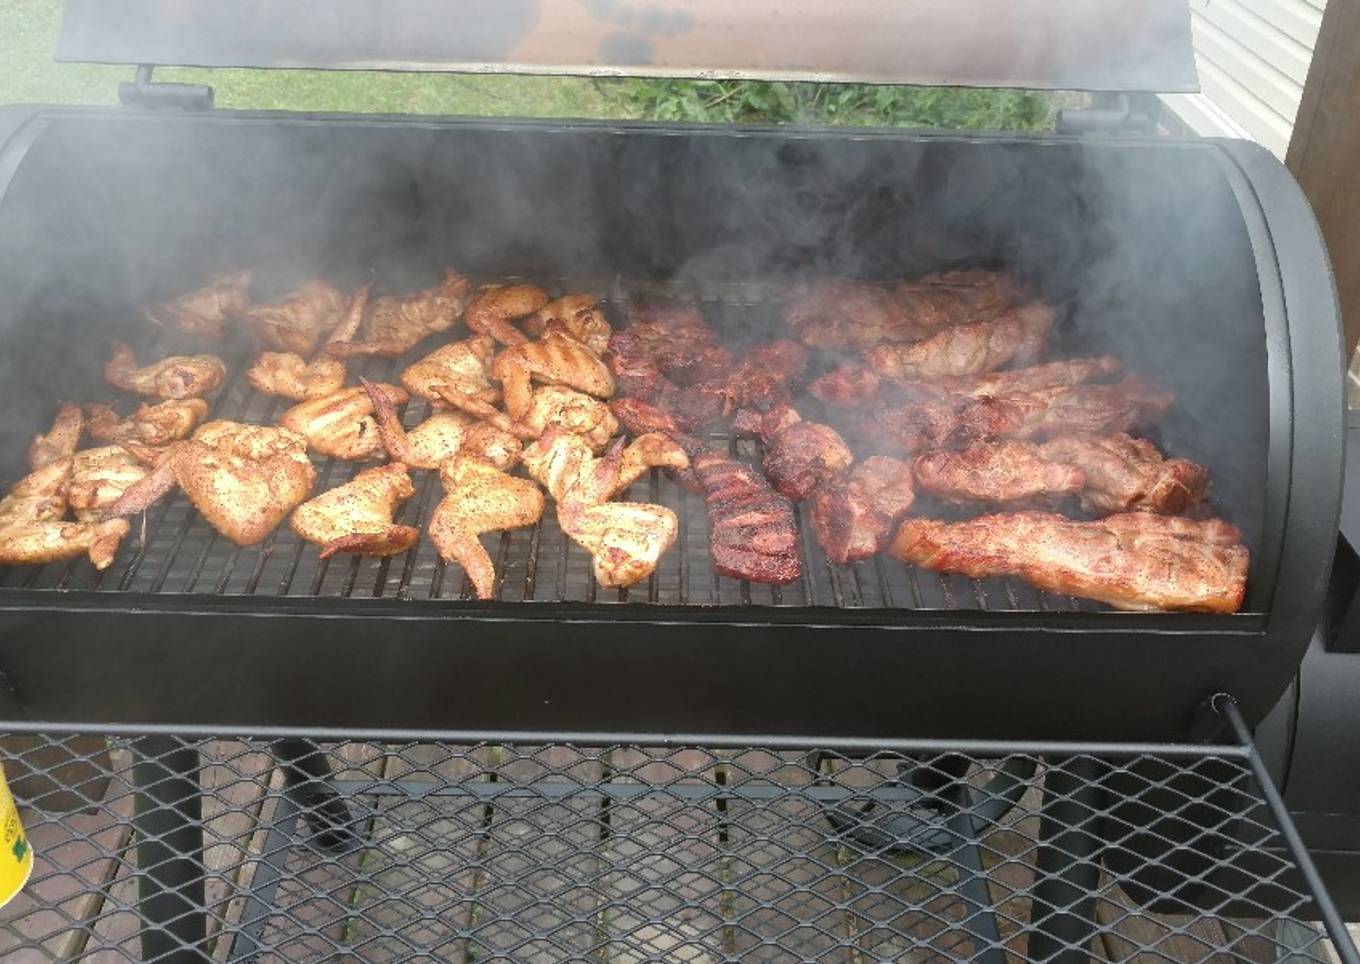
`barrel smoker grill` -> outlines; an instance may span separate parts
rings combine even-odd
[[[1009,581],[939,576],[883,559],[836,567],[802,528],[804,576],[777,588],[717,577],[708,556],[703,500],[656,473],[630,495],[673,507],[682,521],[678,544],[646,584],[604,591],[554,521],[492,539],[497,599],[481,604],[426,542],[396,559],[324,561],[286,529],[245,550],[227,543],[179,495],[155,507],[103,574],[80,562],[0,569],[0,711],[25,738],[3,760],[29,774],[80,765],[79,804],[128,830],[109,882],[137,878],[143,956],[261,953],[289,921],[317,939],[292,953],[523,959],[772,959],[889,952],[880,931],[929,956],[1082,953],[1113,886],[1136,908],[1252,919],[1234,951],[1287,946],[1287,917],[1336,918],[1267,775],[1278,761],[1251,748],[1250,733],[1292,684],[1323,614],[1341,499],[1344,394],[1337,312],[1326,254],[1303,195],[1276,159],[1249,143],[1123,134],[1006,135],[254,113],[208,109],[203,91],[155,84],[145,69],[119,109],[0,107],[0,472],[17,479],[29,439],[61,399],[103,401],[101,366],[113,337],[154,358],[178,347],[144,325],[139,309],[233,266],[255,267],[257,292],[281,291],[307,275],[394,292],[425,286],[448,264],[482,281],[529,278],[555,292],[597,290],[616,326],[628,296],[651,292],[692,299],[735,342],[777,334],[781,292],[808,276],[903,278],[960,266],[1004,267],[1058,308],[1061,353],[1111,352],[1177,393],[1159,441],[1214,470],[1216,509],[1243,529],[1252,554],[1246,606],[1234,616],[1120,613]],[[650,905],[609,896],[620,846],[661,854],[671,833],[713,845],[649,884]],[[351,912],[313,873],[340,874],[442,923],[427,933],[360,910],[358,932],[340,926]],[[256,65],[236,52],[181,56],[81,51],[106,23],[99,4],[70,4],[65,52],[88,59]],[[248,345],[227,342],[228,381],[212,401],[214,417],[270,422],[283,408],[244,382]],[[1027,910],[1006,910],[986,872],[1013,859],[986,843],[999,827],[1028,845]],[[493,866],[499,828],[517,826],[525,850],[587,895]],[[272,818],[263,847],[212,865],[219,817]],[[846,888],[883,895],[926,881],[936,890],[870,914]],[[456,865],[471,876],[457,895],[422,905],[415,892]],[[440,494],[427,474],[397,521],[423,526]],[[51,947],[76,925],[43,932],[0,923],[24,948]],[[131,938],[93,926],[62,952],[115,947]],[[821,837],[796,862],[768,845],[816,826]],[[429,347],[351,368],[388,379]],[[56,833],[73,821],[37,792],[38,826]],[[318,488],[345,482],[356,465],[320,462]],[[943,883],[911,864],[933,853],[956,875]],[[890,869],[873,884],[849,883],[861,858]],[[576,907],[545,931],[531,908]],[[220,772],[260,791],[250,804],[233,797]],[[389,843],[414,833],[416,855],[395,859]],[[212,891],[223,879],[247,895],[234,903]],[[402,415],[413,426],[429,414],[417,400]],[[210,835],[206,896],[200,823]],[[746,458],[753,443],[713,437]],[[680,884],[686,866],[709,884]]]

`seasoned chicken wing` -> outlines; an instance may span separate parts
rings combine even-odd
[[[116,503],[129,488],[146,477],[152,471],[137,458],[118,444],[81,451],[74,455],[68,501],[77,519],[83,522],[96,522],[102,519],[104,511]]]
[[[147,308],[144,313],[149,321],[165,330],[190,335],[204,340],[221,341],[224,321],[243,315],[250,306],[249,290],[253,274],[249,269],[217,276],[205,286],[168,301]]]
[[[405,465],[391,463],[362,471],[351,481],[305,502],[294,511],[290,523],[291,527],[301,538],[322,546],[321,559],[342,552],[371,556],[397,555],[410,549],[419,540],[419,531],[416,527],[394,524],[393,517],[397,508],[414,495],[415,490]]]
[[[442,282],[428,289],[409,295],[387,296],[376,300],[372,305],[363,339],[336,343],[327,346],[326,353],[339,357],[364,355],[396,358],[408,351],[429,335],[449,330],[463,313],[470,297],[470,283],[453,269],[447,269]]]
[[[500,398],[500,391],[491,380],[491,361],[497,344],[489,336],[474,336],[466,339],[445,345],[408,367],[400,376],[400,382],[411,394],[433,401],[441,401],[450,391],[488,403],[495,403]]]
[[[560,330],[585,345],[602,359],[609,348],[612,328],[599,306],[599,298],[589,294],[570,294],[554,300],[524,320],[523,327],[526,334],[534,338],[540,338],[549,331]]]
[[[299,401],[323,397],[343,389],[347,373],[345,363],[324,350],[309,362],[301,355],[291,352],[263,352],[246,372],[246,378],[254,388],[264,394]],[[326,348],[347,342],[355,335],[362,320],[372,285],[367,283],[357,292],[348,309],[346,319],[330,333]]]
[[[225,377],[226,367],[221,359],[212,355],[172,356],[142,367],[138,366],[132,350],[126,343],[116,341],[113,356],[104,368],[106,380],[114,387],[144,395],[172,399],[182,399],[204,395],[217,387]]]
[[[689,468],[689,459],[683,448],[673,440],[659,433],[643,434],[628,445],[616,444],[603,458],[597,458],[583,438],[555,427],[525,449],[522,458],[526,469],[559,503],[567,499],[595,505],[615,498],[652,468],[665,468],[679,471]]]
[[[409,432],[403,426],[393,403],[376,384],[361,378],[361,382],[374,404],[374,413],[381,439],[389,457],[412,468],[435,469],[460,452],[481,457],[502,470],[508,470],[518,461],[521,443],[513,433],[459,412],[437,413]]]
[[[602,452],[619,430],[619,424],[608,404],[576,390],[556,385],[547,385],[532,391],[530,407],[519,421],[530,437],[537,437],[552,428],[559,428],[583,438],[595,454]]]
[[[608,367],[585,345],[560,332],[550,332],[541,339],[516,345],[501,351],[492,362],[491,376],[502,383],[506,411],[512,418],[522,419],[528,414],[532,401],[532,381],[569,387],[599,398],[609,398],[614,394],[615,384]]]
[[[66,457],[50,463],[20,480],[0,502],[0,564],[36,564],[69,559],[85,554],[96,567],[102,570],[111,564],[121,541],[130,528],[126,520],[94,523],[63,521],[67,511],[74,461],[74,457]]]
[[[350,387],[323,397],[302,402],[284,413],[277,424],[305,437],[313,450],[325,456],[351,460],[366,460],[381,453],[382,443],[373,414],[373,404],[365,387]],[[396,405],[404,404],[409,398],[404,389],[384,384],[377,387]]]
[[[440,474],[447,494],[436,508],[430,523],[430,537],[443,560],[458,562],[467,574],[480,599],[491,599],[494,594],[496,576],[490,555],[478,538],[484,533],[533,525],[541,518],[545,505],[543,493],[531,482],[508,475],[488,462],[474,456],[461,455],[443,464]]]
[[[352,301],[337,288],[324,281],[314,279],[302,283],[296,290],[275,303],[256,306],[244,314],[244,320],[264,347],[309,357],[323,336],[341,324]]]
[[[295,353],[263,352],[246,372],[246,378],[254,388],[264,394],[299,401],[323,397],[343,389],[347,374],[345,364],[338,359],[324,355],[310,362]]]
[[[141,404],[133,414],[126,417],[120,416],[111,406],[91,405],[86,407],[89,433],[96,440],[111,443],[135,442],[144,446],[159,447],[187,437],[209,412],[208,402],[198,398],[168,400],[154,404]]]
[[[595,579],[602,587],[615,588],[631,586],[649,577],[655,570],[662,555],[674,543],[678,529],[678,518],[670,508],[654,504],[615,502],[591,505],[569,501],[559,505],[558,518],[564,532],[591,555]]]
[[[131,528],[126,518],[95,523],[51,521],[36,522],[10,527],[0,527],[0,564],[38,564],[69,559],[85,554],[99,571],[112,564],[122,540]]]
[[[0,502],[0,528],[35,522],[58,521],[66,516],[74,458],[68,456],[49,463],[16,482]]]
[[[549,297],[541,288],[527,284],[510,285],[489,285],[481,289],[476,298],[467,308],[464,317],[469,329],[477,334],[488,335],[504,345],[518,345],[527,342],[527,336],[510,322],[537,313],[549,303]]]
[[[619,443],[598,460],[582,438],[554,427],[524,451],[524,462],[531,475],[546,487],[557,501],[557,517],[562,530],[592,556],[596,580],[605,587],[623,587],[635,584],[653,573],[662,554],[673,544],[678,528],[678,519],[670,509],[654,504],[610,502],[650,469],[656,466],[680,470],[688,469],[689,457],[676,442],[659,434],[643,435],[625,448]]]
[[[285,428],[217,420],[201,426],[192,439],[172,444],[153,472],[131,487],[105,513],[106,517],[131,515],[143,511],[178,484],[193,505],[215,529],[239,545],[249,546],[265,538],[310,492],[316,473],[307,456],[307,439]]]
[[[28,448],[29,469],[36,470],[74,454],[85,427],[85,418],[79,406],[68,402],[61,404],[51,429],[45,434],[37,434]]]

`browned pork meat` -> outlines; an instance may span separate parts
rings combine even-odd
[[[710,551],[717,572],[728,577],[764,583],[786,584],[799,578],[802,570],[797,544],[798,538],[791,502],[772,490],[765,480],[749,468],[723,454],[705,451],[692,456],[692,467],[704,491],[710,526]]]
[[[1042,457],[1053,462],[1068,463],[1082,471],[1086,479],[1082,497],[1083,506],[1089,510],[1103,512],[1147,511],[1165,514],[1181,514],[1201,501],[1209,487],[1210,473],[1206,467],[1185,459],[1164,457],[1152,442],[1120,433],[1106,437],[1076,436],[1059,437],[1041,446]]]
[[[845,279],[824,279],[792,292],[784,307],[784,321],[808,347],[831,349],[866,349],[879,344],[916,341],[950,325],[993,318],[1003,311],[1021,302],[1026,294],[1022,286],[1005,274],[987,271],[956,271],[931,275],[917,281],[891,285]]]
[[[879,402],[853,420],[851,431],[858,438],[885,440],[909,452],[932,448],[960,446],[974,440],[1039,438],[1071,434],[1105,436],[1155,422],[1175,402],[1173,394],[1135,375],[1111,384],[1078,384],[1002,396],[973,398],[965,395],[947,395],[926,401]]]
[[[761,438],[765,447],[762,468],[776,490],[794,501],[806,499],[819,484],[838,477],[853,461],[853,454],[839,434],[831,426],[802,420],[796,411],[787,406],[780,406],[758,417],[750,409],[739,412],[733,427],[738,434],[755,435]]]
[[[1086,482],[1086,473],[1076,466],[1050,460],[1038,444],[1026,442],[975,442],[960,450],[932,450],[917,456],[912,466],[918,489],[950,502],[978,502],[998,504],[1025,504],[1057,500],[1082,490]]]
[[[915,498],[910,467],[905,463],[887,456],[873,456],[858,464],[847,474],[823,483],[812,493],[808,512],[817,541],[832,562],[846,564],[872,557],[884,548],[895,524],[913,503]]]
[[[1249,554],[1236,527],[1216,518],[1203,521],[1144,513],[1118,514],[1093,522],[1077,522],[1053,513],[1025,512],[990,515],[955,523],[912,517],[903,522],[888,551],[898,559],[932,570],[962,573],[971,577],[1012,576],[1024,578],[1042,590],[1094,599],[1121,609],[1234,613],[1244,600]]]
[[[967,376],[940,378],[928,383],[915,383],[905,386],[908,391],[954,394],[975,397],[993,397],[1065,387],[1099,380],[1118,373],[1122,367],[1120,361],[1112,356],[1094,356],[1068,359],[1026,367]]]
[[[854,407],[864,404],[874,397],[878,391],[881,380],[872,370],[861,364],[849,363],[835,368],[814,380],[809,387],[811,394],[827,405],[842,407]]]
[[[746,353],[722,379],[726,392],[724,415],[741,408],[752,408],[763,411],[792,402],[789,383],[799,378],[807,368],[809,354],[800,344],[786,340],[776,340],[758,346]]]
[[[972,322],[948,327],[929,337],[910,344],[882,344],[868,351],[865,357],[870,367],[879,376],[899,381],[973,375],[992,371],[1015,362],[1031,359],[1038,355],[1055,320],[1055,311],[1049,306],[1037,303],[1009,310],[991,321]]]

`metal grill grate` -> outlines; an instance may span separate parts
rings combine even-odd
[[[507,602],[560,602],[786,606],[886,609],[1066,611],[1103,609],[1092,602],[1042,593],[1019,580],[975,579],[926,572],[881,557],[846,567],[829,562],[799,516],[804,576],[791,586],[773,587],[716,575],[708,551],[707,515],[702,497],[656,471],[633,486],[622,498],[663,504],[676,511],[681,521],[677,542],[648,581],[626,590],[603,590],[593,579],[589,556],[561,532],[551,508],[534,528],[485,537],[497,570],[496,599]],[[178,491],[148,512],[144,530],[135,526],[111,568],[99,574],[83,559],[40,566],[0,567],[0,588],[158,593],[391,598],[418,600],[473,599],[473,590],[458,565],[445,565],[426,538],[405,555],[383,560],[340,557],[321,562],[317,551],[283,525],[256,547],[239,548],[217,534]],[[629,286],[629,290],[695,298],[713,324],[754,339],[781,335],[777,306],[763,286]],[[229,377],[213,403],[212,418],[273,423],[291,403],[256,393],[243,376],[252,356],[246,352],[230,359]],[[415,472],[417,495],[399,510],[396,522],[425,528],[442,494],[436,472]],[[351,362],[351,375],[389,381],[438,343],[431,338],[401,360],[365,359]],[[365,466],[360,463],[317,459],[317,493],[346,482]],[[760,459],[755,443],[714,435],[711,441],[752,462]],[[403,411],[403,423],[412,428],[433,413],[427,402],[416,398]],[[624,298],[617,285],[604,305],[615,325],[623,323]],[[608,283],[560,283],[552,291],[606,290]],[[148,359],[172,352],[163,344],[147,352]],[[97,387],[91,399],[108,397]]]
[[[37,856],[35,875],[21,895],[0,913],[0,952],[20,960],[138,960],[715,961],[1042,960],[1073,951],[1096,960],[1247,961],[1356,959],[1303,921],[1319,911],[1255,776],[1259,762],[1249,747],[1032,747],[897,743],[816,749],[789,742],[762,746],[530,745],[379,738],[116,736],[90,733],[6,736],[0,751]]]

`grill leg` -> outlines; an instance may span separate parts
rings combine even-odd
[[[139,911],[145,922],[141,938],[143,959],[173,964],[202,961],[206,947],[206,913],[201,790],[198,777],[199,757],[197,750],[171,737],[144,737],[133,742],[134,824],[137,835]]]
[[[274,751],[283,768],[286,791],[293,800],[311,834],[311,844],[334,854],[348,853],[359,845],[360,838],[355,829],[355,821],[348,804],[329,784],[332,772],[324,754],[311,742],[298,739],[284,739],[274,742]]]
[[[1040,817],[1040,845],[1037,857],[1038,880],[1033,895],[1028,959],[1036,961],[1086,962],[1090,959],[1086,949],[1095,932],[1095,895],[1099,885],[1099,861],[1100,839],[1097,814],[1103,809],[1104,795],[1098,783],[1103,773],[1100,764],[1091,758],[1055,762],[1046,773],[1044,784],[1044,801]]]

